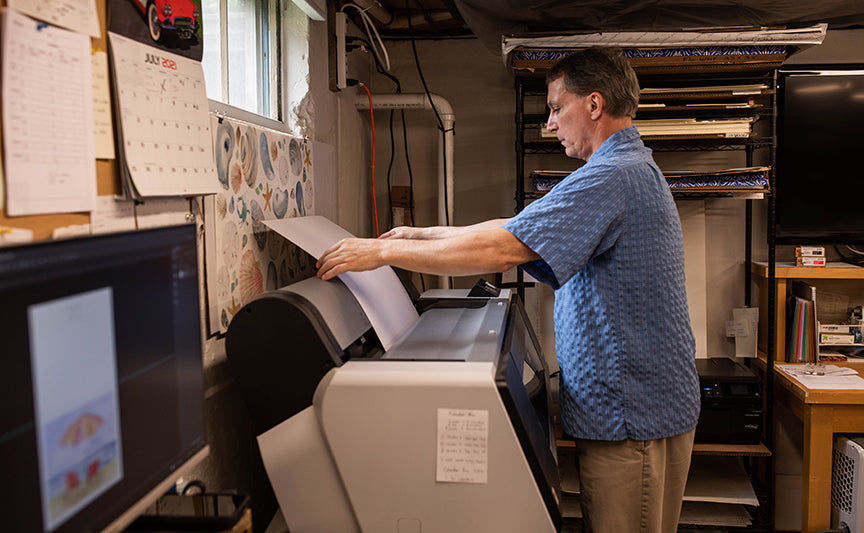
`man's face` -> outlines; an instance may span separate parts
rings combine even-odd
[[[562,76],[548,84],[547,102],[550,112],[546,127],[549,131],[556,132],[558,139],[564,147],[566,156],[587,160],[591,153],[591,149],[589,145],[591,126],[591,107],[590,96],[581,97],[567,91],[564,86],[564,77]]]

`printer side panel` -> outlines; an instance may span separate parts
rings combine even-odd
[[[258,445],[267,474],[285,520],[291,531],[297,533],[361,533],[339,475],[333,462],[313,408],[311,406],[257,437]]]
[[[425,533],[448,533],[490,531],[514,533],[556,531],[536,482],[495,384],[493,363],[450,362],[351,361],[331,372],[332,378],[323,382],[315,397],[315,410],[361,529],[365,532],[400,531],[421,531]],[[486,459],[485,476],[468,476],[462,481],[439,481],[438,462],[452,457],[442,451],[439,408],[448,413],[485,413],[487,437],[479,446]]]

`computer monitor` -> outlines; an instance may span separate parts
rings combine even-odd
[[[864,244],[863,206],[860,194],[860,132],[864,114],[864,64],[792,65],[778,70],[778,100],[776,170],[776,242],[780,244]]]
[[[121,528],[133,518],[127,511],[143,507],[142,499],[155,496],[176,477],[179,468],[206,454],[196,228],[192,224],[0,248],[0,337],[3,343],[0,376],[0,508],[4,530],[20,532],[94,532]]]

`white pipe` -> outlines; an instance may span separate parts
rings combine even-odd
[[[438,174],[438,222],[440,226],[453,225],[454,201],[454,136],[455,114],[452,107],[448,101],[439,95],[435,94],[428,96],[424,93],[407,93],[403,94],[372,94],[372,105],[374,109],[404,109],[433,110],[432,103],[442,123],[444,133],[439,139]],[[356,109],[369,110],[368,96],[358,94],[355,98]],[[442,287],[447,287],[446,277],[441,277]],[[441,190],[446,190],[446,195],[442,194]]]
[[[436,94],[431,94],[431,99],[443,124],[445,134],[439,139],[438,176],[438,189],[439,193],[438,210],[438,219],[439,225],[453,225],[454,202],[454,180],[453,173],[454,135],[455,113],[447,100]],[[405,94],[372,94],[372,104],[375,109],[412,109],[433,110],[426,93],[407,93]],[[358,109],[369,110],[368,96],[358,94],[355,98],[355,105]],[[446,188],[447,193],[445,203],[445,196],[440,192]],[[446,165],[443,163],[446,157]]]

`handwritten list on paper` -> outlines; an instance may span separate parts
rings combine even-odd
[[[94,51],[92,56],[93,102],[94,129],[95,141],[95,156],[99,159],[113,159],[115,151],[113,137],[113,127],[111,115],[110,88],[108,74],[108,62],[107,53],[103,51]]]
[[[94,153],[93,110],[90,40],[88,36],[39,23],[11,9],[4,12],[2,58],[3,137],[7,194],[7,213],[12,216],[58,212],[78,212],[93,210],[96,199],[96,173]]]
[[[437,464],[436,481],[441,482],[470,483],[487,483],[488,475],[488,410],[474,410],[439,408],[437,426]]]
[[[98,38],[101,34],[95,0],[7,0],[9,7],[15,8],[33,17],[78,32],[85,33]]]

